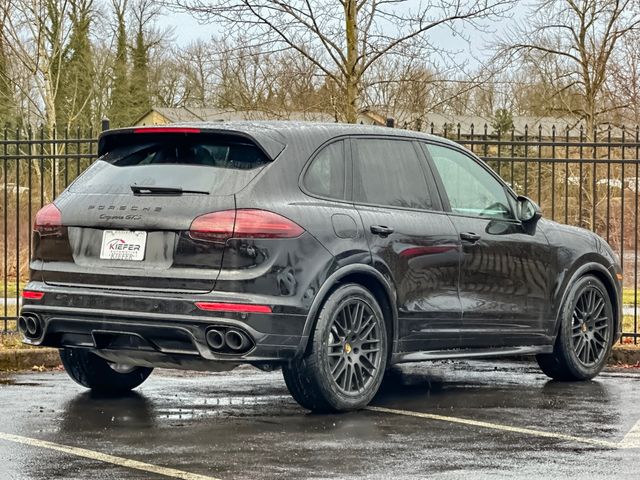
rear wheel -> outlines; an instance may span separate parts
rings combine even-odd
[[[600,280],[593,276],[588,275],[578,279],[569,292],[561,311],[561,324],[553,353],[536,355],[537,361],[544,373],[553,379],[571,381],[592,379],[604,368],[611,349],[614,326],[613,308],[608,292]]]
[[[123,394],[135,388],[144,382],[152,372],[153,368],[130,366],[110,363],[86,349],[72,348],[60,349],[60,357],[65,370],[70,377],[79,384],[96,392],[107,394]]]
[[[288,388],[295,400],[303,407],[313,411],[324,412],[341,412],[362,408],[368,404],[378,390],[386,367],[388,348],[386,324],[380,307],[369,291],[357,284],[347,284],[336,289],[327,299],[318,316],[308,353],[302,358],[291,362],[283,367],[283,375]]]

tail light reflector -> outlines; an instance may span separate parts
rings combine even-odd
[[[195,304],[199,309],[207,311],[230,312],[253,313],[272,313],[272,308],[266,305],[246,304],[229,303],[209,302],[196,302]]]
[[[241,209],[239,210],[230,210],[206,214],[196,218],[192,223],[190,229],[190,236],[196,239],[223,242],[230,238],[266,238],[270,239],[281,238],[294,238],[300,236],[305,230],[291,220],[272,212],[256,209]]]
[[[140,128],[134,129],[134,134],[144,134],[148,133],[153,134],[167,134],[172,133],[177,134],[200,133],[201,129],[196,128],[170,127],[152,127],[148,128]]]
[[[46,205],[38,211],[35,217],[33,230],[40,233],[41,236],[52,236],[61,234],[60,229],[62,226],[62,218],[60,210],[52,203]]]
[[[44,296],[44,292],[27,290],[22,291],[22,297],[23,299],[34,300],[41,300]]]

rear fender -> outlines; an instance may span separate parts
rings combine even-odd
[[[612,299],[615,321],[615,327],[614,342],[618,337],[621,325],[621,313],[620,294],[618,284],[609,270],[603,264],[590,261],[578,267],[573,273],[565,284],[560,298],[556,303],[556,320],[553,332],[554,344],[559,332],[562,320],[562,309],[568,297],[571,285],[581,277],[589,273],[596,272],[598,277],[605,285],[609,294],[614,293],[614,298]]]
[[[314,299],[307,316],[304,327],[302,339],[295,357],[301,357],[306,352],[316,321],[317,315],[329,294],[339,285],[341,284],[343,279],[353,274],[364,275],[376,280],[382,286],[387,297],[391,312],[393,333],[392,352],[396,350],[398,326],[398,314],[396,306],[396,293],[395,288],[390,281],[372,266],[363,264],[353,264],[342,267],[329,276],[323,284]]]

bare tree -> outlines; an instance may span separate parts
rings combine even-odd
[[[312,118],[314,112],[332,112],[334,95],[327,92],[324,77],[314,64],[304,57],[291,50],[275,51],[259,46],[246,46],[247,42],[243,38],[227,39],[215,42],[212,50],[214,57],[215,104],[221,108],[254,113],[259,116],[267,116],[284,119],[289,118],[293,112],[302,113],[305,117]]]
[[[63,54],[70,32],[70,24],[68,20],[69,2],[65,0],[5,0],[0,7],[0,14],[6,19],[2,33],[5,45],[10,57],[24,73],[28,73],[28,82],[15,84],[23,98],[27,99],[30,104],[29,110],[39,117],[50,133],[54,130],[56,119],[57,100],[61,87]]]
[[[481,27],[484,20],[505,14],[514,0],[429,0],[419,3],[408,0],[179,0],[165,3],[169,6],[177,5],[203,21],[220,20],[231,34],[242,32],[253,45],[268,45],[272,49],[288,48],[297,52],[308,60],[340,89],[341,100],[335,107],[342,120],[355,123],[358,114],[365,75],[380,60],[389,56],[411,56],[415,58],[426,58],[438,51],[429,38],[431,32],[438,28],[461,29],[468,26]]]
[[[614,62],[611,68],[611,73],[608,77],[607,84],[607,90],[611,98],[612,104],[624,106],[618,119],[622,122],[632,121],[635,125],[640,124],[640,31],[635,31],[625,37],[616,53]]]
[[[532,15],[523,23],[510,30],[501,41],[500,48],[502,54],[507,52],[513,55],[508,60],[517,59],[530,68],[536,70],[541,78],[550,80],[554,87],[553,97],[570,99],[574,96],[565,94],[575,92],[579,95],[579,105],[575,106],[564,100],[565,112],[576,115],[585,120],[588,133],[592,133],[601,115],[620,107],[604,102],[603,92],[615,50],[623,38],[640,28],[640,4],[635,0],[539,0]]]
[[[211,104],[215,81],[214,65],[215,61],[213,48],[204,41],[198,40],[181,49],[176,50],[177,61],[179,70],[183,73],[184,77],[185,101],[194,107],[204,108]]]

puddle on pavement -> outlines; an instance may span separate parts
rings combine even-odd
[[[39,386],[43,385],[41,383],[33,382],[22,382],[12,378],[0,378],[0,385],[17,386],[27,386],[32,387]]]
[[[288,401],[292,398],[288,395],[267,395],[263,396],[236,396],[215,398],[189,399],[189,407],[156,407],[157,418],[171,420],[187,420],[196,418],[211,417],[244,416],[251,415],[255,415],[256,411],[250,410],[246,410],[245,407],[268,406],[272,408],[283,401]],[[235,410],[234,407],[244,407],[240,410]]]

